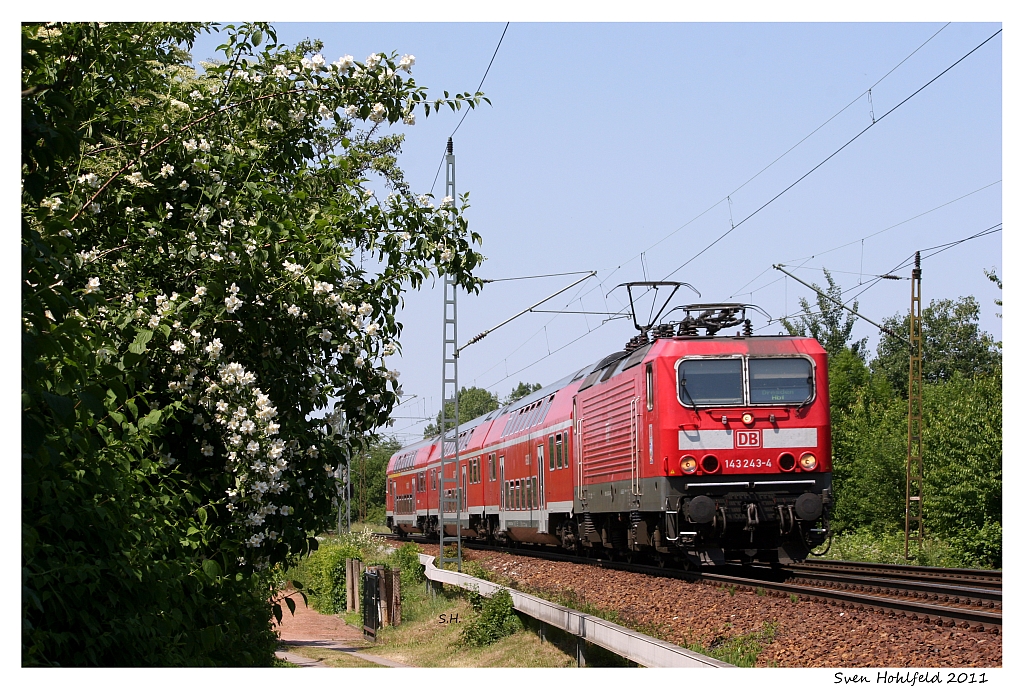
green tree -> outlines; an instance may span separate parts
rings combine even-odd
[[[468,388],[462,387],[459,392],[459,424],[464,423],[486,414],[499,408],[499,401],[497,395],[486,390],[475,386]],[[424,439],[438,435],[441,421],[441,412],[439,411],[436,417],[436,421],[427,425],[424,429]],[[444,405],[447,418],[453,419],[455,415],[454,404],[449,402]]]
[[[991,282],[995,283],[1000,290],[1003,288],[1002,281],[999,277],[995,269],[990,270],[992,271],[987,270],[983,271]],[[1001,307],[1003,303],[1001,298],[993,300],[996,305]],[[996,316],[1002,319],[1002,314],[997,312]]]
[[[385,423],[397,399],[398,374],[385,366],[402,330],[394,315],[405,291],[431,276],[449,275],[471,293],[482,284],[472,273],[481,260],[463,214],[467,201],[413,194],[396,163],[403,135],[385,132],[446,105],[453,109],[479,104],[482,94],[462,94],[431,101],[409,75],[414,57],[374,53],[362,64],[347,56],[328,64],[314,40],[289,49],[268,24],[227,25],[219,57],[197,74],[186,51],[207,24],[23,24],[22,29],[22,664],[101,665],[270,664],[274,643],[267,600],[272,568],[316,547],[315,535],[334,523],[336,499],[334,469]],[[349,434],[327,433],[318,408]]]
[[[401,443],[393,437],[376,438],[365,450],[356,453],[352,463],[352,499],[353,519],[375,523],[383,523],[385,512],[385,493],[386,473],[388,461],[401,447]]]
[[[932,300],[922,311],[922,336],[923,340],[922,379],[931,382],[948,380],[957,372],[967,377],[995,373],[1001,366],[1001,353],[991,335],[981,330],[979,325],[980,307],[973,295],[955,299]],[[909,351],[906,343],[883,332],[875,356],[871,363],[872,371],[885,377],[895,392],[906,399],[909,370]],[[891,316],[882,322],[885,327],[896,333],[909,333],[909,314]]]
[[[508,405],[520,400],[541,389],[542,385],[538,383],[524,383],[520,381],[517,385],[502,402],[503,405]]]
[[[783,325],[792,336],[811,336],[818,341],[831,357],[848,347],[856,317],[834,302],[842,302],[842,287],[836,284],[828,270],[823,271],[829,287],[824,291],[817,285],[812,283],[816,291],[816,312],[806,298],[801,297],[799,301],[802,312],[795,322],[782,318]],[[849,345],[851,351],[863,358],[865,353],[866,337]],[[858,309],[858,302],[854,301],[851,308],[855,313]],[[822,296],[821,291],[829,298]]]

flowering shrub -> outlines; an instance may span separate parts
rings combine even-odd
[[[266,618],[239,617],[238,595],[266,605],[266,569],[317,547],[313,536],[331,524],[338,467],[386,421],[400,391],[399,376],[384,360],[398,351],[401,326],[394,317],[404,291],[432,275],[450,275],[467,291],[480,289],[472,272],[482,259],[463,215],[468,201],[413,194],[395,161],[403,135],[383,133],[382,126],[412,126],[416,109],[475,107],[483,94],[460,94],[431,102],[410,75],[415,57],[374,53],[361,64],[348,55],[328,64],[316,41],[283,47],[269,25],[227,26],[221,59],[194,71],[184,47],[209,26],[192,24],[57,24],[22,26],[23,574],[24,663],[269,663],[268,642],[248,640],[251,658],[226,650],[248,633],[270,639]],[[390,191],[382,200],[369,185],[372,174]],[[95,602],[97,591],[107,591],[116,607]]]

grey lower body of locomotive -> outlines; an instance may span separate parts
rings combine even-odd
[[[551,532],[560,534],[565,545],[633,554],[647,554],[656,559],[684,559],[693,565],[723,564],[728,561],[750,562],[754,561],[788,563],[805,559],[811,550],[823,544],[828,536],[831,501],[831,474],[808,474],[783,476],[762,474],[641,479],[636,485],[629,481],[588,485],[574,503],[574,518],[551,524]]]

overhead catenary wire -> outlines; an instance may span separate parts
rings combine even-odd
[[[876,118],[872,124],[868,126],[826,159],[822,161],[803,176],[794,182],[752,213],[747,216],[730,228],[730,232],[762,210],[768,205],[812,173],[831,158],[838,154],[844,148],[849,145],[858,138],[872,126],[876,124],[900,107],[950,70],[973,53],[984,45],[1001,32],[1001,30],[995,33],[937,75],[931,80],[912,93],[886,112],[880,117]],[[908,59],[922,48],[946,27],[944,26],[936,32],[932,36],[888,72],[880,79],[873,84],[871,88],[873,88],[883,79],[884,79]],[[720,201],[679,228],[657,242],[651,248],[656,246],[687,226],[708,212],[721,203]],[[722,239],[725,235],[722,236],[709,246],[675,270],[666,277],[670,277],[701,255],[708,249]],[[556,348],[552,353],[556,353],[566,346],[575,342],[589,334],[606,323],[602,323],[592,330],[589,330],[578,338],[576,338],[562,347]],[[740,189],[769,168],[782,157],[781,156],[774,161],[745,182],[736,190]],[[648,248],[628,261],[615,267],[611,275],[604,280],[600,280],[599,283],[602,284],[624,265],[625,265],[650,249]],[[536,361],[523,368],[522,368],[507,375],[506,378],[511,377],[532,366],[551,355],[545,355]],[[807,136],[793,147],[786,151],[783,155],[784,156],[805,140]],[[864,95],[862,92],[850,105],[851,105]],[[600,288],[594,287],[583,295],[584,296],[594,289]],[[513,351],[517,351],[523,345],[521,345]],[[829,122],[827,121],[820,126],[823,126]],[[502,379],[493,384],[500,383]],[[503,360],[507,362],[507,357]],[[732,191],[726,198],[733,193]],[[841,110],[836,116],[842,112]],[[834,115],[829,121],[835,117]],[[882,230],[878,233],[886,231]],[[814,131],[816,132],[820,127]],[[864,285],[868,287],[871,285]],[[537,334],[542,331],[539,330]],[[812,132],[809,136],[815,132]],[[908,222],[909,220],[903,222]]]
[[[500,37],[492,56],[476,90],[476,94],[480,92],[500,47],[509,26],[511,22],[507,22]],[[443,165],[447,149],[443,153],[439,165],[430,189],[430,193],[433,193],[440,170]],[[453,131],[448,138],[451,139],[458,130],[468,114],[469,110],[468,107],[462,117]]]
[[[633,257],[616,267],[615,271],[640,257],[705,215],[712,210],[725,202],[729,202],[731,197],[776,164],[861,99],[866,94],[889,76],[946,28],[949,24],[948,22],[916,48],[875,82],[866,90],[860,93],[841,109],[741,184],[712,205],[679,227],[669,233]]]
[[[752,213],[736,224],[730,223],[730,228],[697,254],[689,259],[662,279],[666,280],[711,248],[731,233],[738,227],[772,203],[820,167],[826,162],[852,143],[868,130],[942,76],[995,37],[1001,33],[1000,29],[922,86],[894,106],[880,117],[873,119],[872,123],[825,159]],[[727,201],[734,191],[705,210],[686,223],[646,249],[643,253],[658,245],[686,227],[722,203]],[[938,31],[924,43],[871,87],[872,88],[938,34]],[[618,271],[621,267],[636,259],[639,254],[613,269],[611,276]],[[778,159],[742,185],[737,190],[741,188],[777,161]],[[861,93],[858,98],[865,95]]]
[[[1001,178],[972,191],[882,229],[853,240],[825,250],[819,251],[814,254],[798,258],[785,259],[782,263],[789,263],[795,261],[807,261],[864,241],[913,221],[971,196],[1000,183]],[[770,265],[760,273],[739,288],[728,298],[731,298],[737,294],[742,294],[744,289],[772,269]],[[754,290],[755,292],[779,280],[774,280]]]
[[[845,143],[801,176],[759,207],[722,234],[696,254],[675,269],[662,279],[666,280],[709,250],[735,230],[797,185],[858,139],[865,133],[959,64],[1002,32],[1001,28],[986,39],[887,111]]]

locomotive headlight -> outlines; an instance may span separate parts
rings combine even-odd
[[[815,469],[817,465],[817,459],[813,454],[808,452],[801,455],[799,462],[801,469],[805,471],[811,471]]]
[[[742,415],[741,420],[745,425],[749,425],[753,423],[754,419],[753,415],[748,412]]]
[[[687,474],[691,474],[695,472],[697,468],[697,460],[691,456],[683,456],[680,461],[680,468],[683,473]]]

